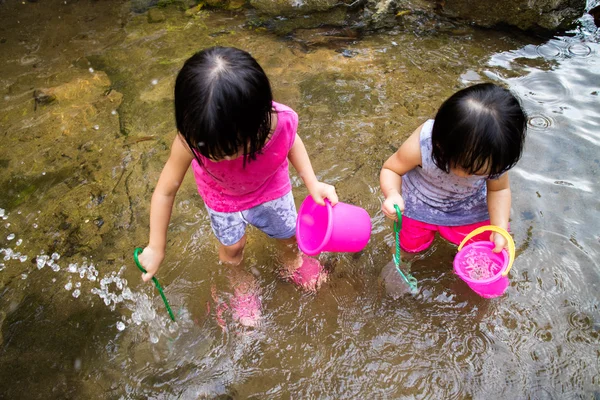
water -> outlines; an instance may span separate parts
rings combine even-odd
[[[0,152],[1,182],[0,273],[0,398],[127,398],[148,397],[211,398],[221,395],[236,398],[595,398],[600,388],[599,225],[598,181],[600,133],[600,44],[586,17],[580,32],[543,41],[515,33],[463,28],[459,31],[386,32],[368,36],[359,41],[311,48],[246,25],[243,15],[205,10],[191,19],[174,8],[164,8],[166,22],[149,25],[145,15],[131,16],[128,4],[112,1],[70,4],[5,1],[0,16],[0,49],[0,117],[4,139]],[[187,176],[175,202],[167,257],[158,275],[178,320],[172,324],[154,286],[142,283],[132,259],[133,249],[147,241],[149,201],[174,136],[172,109],[173,78],[184,60],[198,48],[215,44],[239,46],[252,52],[270,77],[277,100],[294,108],[300,116],[300,130],[319,178],[336,185],[341,200],[362,206],[372,215],[373,237],[364,253],[323,256],[333,274],[316,294],[304,293],[278,278],[274,244],[252,229],[245,258],[261,287],[263,323],[255,329],[240,328],[225,313],[223,330],[216,320],[216,299],[229,299],[228,271],[217,262],[216,243],[191,176]],[[377,176],[384,159],[456,89],[482,80],[506,83],[521,99],[530,117],[526,153],[511,175],[513,198],[511,227],[518,249],[507,294],[496,300],[481,299],[451,272],[454,247],[438,239],[425,255],[403,260],[419,282],[419,294],[389,296],[379,275],[393,253],[393,229],[379,211],[381,203]],[[293,177],[297,205],[307,195],[298,178]]]
[[[502,264],[500,264],[491,259],[488,254],[472,249],[468,249],[464,256],[464,271],[469,278],[473,280],[483,280],[491,278],[498,274],[502,268]]]

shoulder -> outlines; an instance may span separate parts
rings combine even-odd
[[[397,153],[397,157],[408,165],[410,165],[410,169],[421,164],[421,155],[420,136],[421,126],[419,126],[408,138],[400,147]]]
[[[291,108],[285,105],[273,101],[273,108],[277,114],[277,125],[278,129],[282,129],[291,130],[295,135],[298,124],[298,116],[296,112]]]
[[[431,136],[434,122],[433,118],[426,121],[422,124],[413,132],[408,140],[410,148],[415,156],[418,160],[418,164],[427,169],[430,165],[430,161],[432,148]]]
[[[426,121],[418,128],[421,141],[422,140],[426,140],[431,138],[433,128],[434,124],[434,119],[430,119]]]
[[[280,103],[273,101],[273,109],[276,111],[278,115],[282,115],[284,117],[288,116],[287,117],[295,119],[296,121],[298,120],[298,116],[296,112],[291,108],[290,107]]]
[[[435,120],[431,119],[426,121],[414,130],[413,132],[405,142],[412,148],[419,149],[422,147],[427,147],[427,143],[431,143],[431,134],[433,126],[434,121]]]

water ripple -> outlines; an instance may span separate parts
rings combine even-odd
[[[593,52],[593,50],[587,44],[583,43],[573,43],[569,45],[567,49],[570,55],[584,58],[590,56]]]
[[[545,104],[546,106],[564,101],[571,96],[571,92],[567,85],[563,84],[561,77],[554,75],[539,73],[533,73],[531,74],[519,79],[521,86],[526,90],[523,94],[524,97],[529,98],[540,104]]]
[[[550,127],[553,123],[552,119],[544,115],[535,115],[530,117],[528,121],[528,125],[533,128],[541,128],[541,129]]]
[[[564,50],[553,43],[550,42],[537,46],[535,50],[537,54],[545,58],[559,58],[564,57]]]
[[[466,395],[463,376],[456,364],[451,364],[442,362],[422,379],[418,379],[415,386],[420,388],[425,398],[463,399]]]
[[[187,199],[185,200],[183,200],[177,203],[177,209],[182,213],[186,213],[190,212],[191,208],[191,200]]]
[[[569,314],[568,319],[569,325],[577,329],[588,329],[592,326],[591,320],[589,316],[583,313],[577,311]]]

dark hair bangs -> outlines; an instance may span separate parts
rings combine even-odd
[[[513,167],[519,159],[513,160],[511,153],[506,151],[507,146],[503,143],[497,143],[502,141],[502,137],[501,133],[493,132],[497,127],[493,120],[488,120],[472,128],[475,132],[466,135],[467,141],[449,163],[449,167],[457,167],[463,170],[470,175],[486,175],[490,178],[498,176]],[[488,135],[475,134],[477,131],[490,133]]]

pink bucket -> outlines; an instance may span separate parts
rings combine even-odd
[[[340,202],[333,206],[327,201],[325,206],[318,205],[309,195],[301,205],[298,215],[296,234],[298,245],[301,251],[310,256],[318,255],[322,252],[358,252],[365,248],[370,238],[371,230],[371,222],[370,217],[366,210],[356,206]]]
[[[454,270],[467,285],[480,296],[486,298],[492,298],[500,296],[504,293],[509,284],[508,273],[512,265],[514,258],[514,242],[508,233],[502,229],[494,226],[486,226],[477,229],[470,233],[463,241],[459,247],[459,251],[455,257],[453,264]],[[464,244],[471,238],[487,230],[490,230],[501,233],[508,241],[509,245],[509,252],[504,249],[499,253],[492,252],[496,244],[490,241],[481,241],[475,242],[463,247]]]
[[[497,297],[503,294],[509,284],[509,279],[501,274],[507,268],[509,260],[508,254],[505,249],[499,253],[493,253],[492,250],[495,246],[493,242],[485,241],[473,243],[464,247],[456,256],[454,260],[454,269],[461,279],[466,282],[471,289],[484,298],[490,298]],[[490,267],[496,269],[497,273],[493,274],[492,271],[487,271],[491,276],[485,279],[472,279],[468,270],[469,265],[465,257],[471,253],[475,252],[486,257],[490,260]]]

